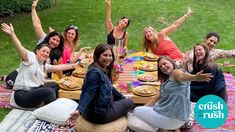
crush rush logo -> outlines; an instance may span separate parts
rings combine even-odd
[[[227,105],[223,99],[215,95],[209,95],[202,97],[196,104],[194,108],[195,118],[198,123],[202,126],[206,128],[217,128],[221,126],[226,121],[228,114],[228,109]]]

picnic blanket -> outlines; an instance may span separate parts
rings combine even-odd
[[[23,132],[31,126],[36,119],[36,117],[31,114],[31,111],[20,110],[18,109],[13,109],[13,111],[12,109],[0,124],[0,131],[3,132]]]
[[[226,121],[221,127],[213,129],[208,129],[204,128],[201,126],[195,121],[194,120],[194,124],[192,128],[188,130],[184,131],[185,132],[219,132],[223,131],[230,132],[235,131],[235,99],[235,79],[232,75],[228,73],[224,73],[227,88],[228,96],[228,103],[227,101],[228,109],[228,117]]]
[[[10,108],[10,99],[12,91],[12,90],[7,88],[5,83],[1,82],[0,83],[0,108]]]
[[[30,111],[28,111],[16,109],[12,109],[0,124],[0,132],[76,132],[74,128],[70,128],[69,126],[63,126],[54,124],[44,121],[36,119],[36,117],[30,113],[32,112]]]

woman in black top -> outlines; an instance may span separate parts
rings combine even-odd
[[[122,47],[126,49],[127,49],[128,33],[125,29],[129,26],[130,21],[127,17],[123,17],[119,20],[118,25],[114,26],[111,20],[111,0],[106,0],[107,8],[106,21],[106,25],[108,33],[107,38],[107,44],[114,45],[118,43],[121,43]]]

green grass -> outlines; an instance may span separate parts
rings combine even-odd
[[[171,38],[183,52],[192,49],[195,43],[203,42],[203,38],[208,32],[213,31],[219,32],[221,36],[221,40],[217,48],[228,49],[235,49],[235,4],[233,0],[216,0],[212,2],[203,0],[112,0],[112,20],[114,24],[118,22],[118,19],[123,16],[127,16],[132,20],[127,30],[129,33],[129,40],[128,45],[129,49],[141,50],[142,32],[145,26],[152,26],[158,31],[162,29],[184,14],[189,6],[194,12],[193,16],[188,19],[179,29],[170,35]],[[99,43],[105,43],[107,33],[105,23],[106,6],[104,0],[57,0],[57,3],[54,7],[38,12],[45,31],[47,31],[48,27],[50,26],[57,30],[62,32],[65,27],[70,24],[73,24],[79,26],[81,37],[80,46],[90,46],[94,47]],[[17,35],[25,47],[31,50],[33,50],[37,41],[32,26],[31,17],[30,13],[25,13],[21,14],[15,14],[13,18],[6,18],[7,22],[12,21]],[[18,67],[20,60],[19,56],[8,37],[1,30],[0,35],[0,75],[7,74]],[[235,75],[235,68],[226,68],[223,70],[231,72]],[[158,20],[162,17],[166,22],[162,25]],[[229,59],[230,62],[235,63],[235,59]],[[220,60],[221,62],[225,60]]]
[[[0,109],[0,121],[2,121],[5,116],[10,112],[10,109]]]

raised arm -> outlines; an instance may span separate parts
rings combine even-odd
[[[193,56],[193,50],[189,50],[191,51],[186,51],[183,58],[180,63],[181,63],[181,66],[182,68],[190,73],[192,72],[192,68]]]
[[[215,49],[211,51],[214,52],[214,55],[210,56],[215,60],[223,58],[235,58],[235,50],[227,50],[219,49]]]
[[[204,73],[203,75],[203,71],[198,72],[196,75],[191,74],[186,72],[182,72],[184,71],[177,69],[173,71],[173,75],[172,75],[174,80],[177,81],[181,82],[182,81],[201,81],[199,82],[204,81],[209,82],[213,76],[211,73]]]
[[[40,19],[39,18],[36,11],[36,7],[38,2],[38,0],[34,0],[32,6],[31,14],[33,26],[35,33],[37,38],[40,39],[46,35],[46,34],[43,30]]]
[[[106,17],[106,25],[108,33],[110,33],[112,31],[113,27],[113,25],[111,19],[111,0],[105,0],[106,2],[107,10],[106,14],[107,12]]]
[[[12,41],[18,52],[20,56],[23,61],[28,61],[27,52],[27,50],[23,47],[21,43],[17,37],[14,31],[14,29],[12,25],[13,24],[7,25],[6,23],[2,23],[1,25],[2,31],[3,31],[9,35]]]
[[[174,22],[169,26],[165,28],[158,33],[160,33],[166,36],[173,32],[174,31],[179,27],[180,27],[185,20],[192,15],[193,12],[192,11],[189,7],[187,13]]]

